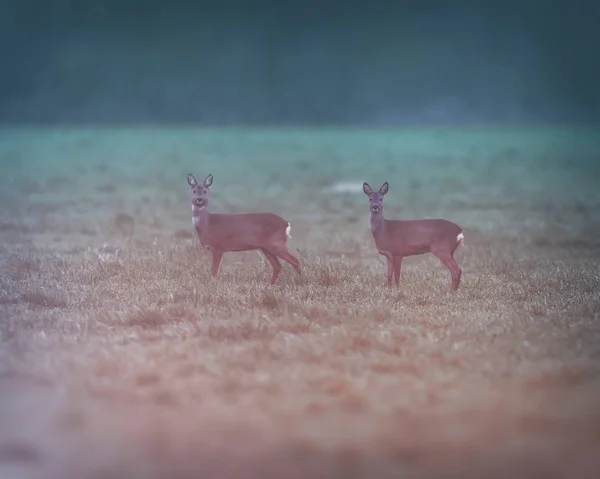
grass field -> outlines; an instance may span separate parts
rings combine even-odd
[[[600,470],[600,139],[598,130],[557,128],[346,130],[55,129],[0,130],[0,335],[0,476],[4,478],[264,478],[511,477],[594,477]],[[300,279],[287,262],[276,286],[267,286],[271,266],[256,252],[225,254],[218,280],[209,279],[210,259],[193,234],[187,172],[200,177],[213,173],[211,212],[273,211],[293,223],[289,248],[304,264]],[[450,273],[430,254],[404,260],[401,290],[387,290],[385,261],[376,251],[368,226],[368,201],[361,188],[363,180],[376,187],[387,180],[386,218],[446,217],[465,228],[465,244],[454,256],[464,270],[460,290],[449,293]]]

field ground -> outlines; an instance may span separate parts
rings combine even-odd
[[[558,128],[351,130],[54,129],[0,130],[0,477],[11,478],[287,477],[448,477],[594,477],[600,469],[600,135],[595,130]],[[257,252],[225,254],[218,280],[208,279],[209,260],[193,234],[186,173],[213,174],[212,212],[274,211],[293,223],[290,250],[304,262],[302,278],[286,263],[277,285],[266,286],[271,269]],[[361,190],[363,180],[375,187],[390,181],[385,213],[388,218],[447,217],[464,227],[466,244],[455,255],[464,272],[460,290],[449,293],[450,274],[432,255],[405,259],[400,291],[385,288],[386,262],[376,253],[368,227],[368,202]]]

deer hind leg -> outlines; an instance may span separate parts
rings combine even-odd
[[[301,275],[301,265],[299,260],[286,249],[288,248],[283,248],[282,250],[278,250],[277,254],[278,256],[292,265],[296,271],[298,275]]]
[[[274,251],[278,256],[292,265],[296,271],[298,275],[301,275],[301,265],[299,260],[295,256],[291,254],[287,248],[287,241],[289,237],[291,240],[291,225],[289,222],[285,231],[285,236],[283,236],[282,240],[277,246],[277,251]]]
[[[219,269],[223,253],[222,251],[211,249],[212,255],[211,276],[216,277],[218,276]]]
[[[448,251],[444,250],[445,251],[433,251],[434,255],[440,259],[449,270],[452,278],[451,282],[450,289],[454,291],[458,289],[460,282],[462,271],[460,267],[453,258],[453,252]]]
[[[271,240],[265,248],[267,250],[273,255],[282,259],[292,265],[296,271],[298,275],[301,275],[301,268],[300,261],[287,250],[287,238],[290,237],[290,226],[288,222],[288,226],[285,231],[279,230],[275,236],[271,238]]]
[[[281,271],[282,266],[278,259],[276,255],[264,248],[261,248],[261,250],[267,259],[271,264],[273,269],[273,273],[271,278],[268,284],[274,284],[276,281]]]
[[[269,251],[285,261],[291,264],[295,269],[299,276],[301,273],[301,268],[300,261],[293,255],[289,252],[284,241],[283,243],[279,243],[271,247],[269,247]]]
[[[401,266],[403,258],[402,256],[395,256],[394,259],[394,275],[396,287],[399,288],[400,277],[401,273]]]

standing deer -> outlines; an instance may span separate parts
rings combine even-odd
[[[363,191],[369,197],[370,205],[370,227],[379,253],[386,257],[388,269],[387,279],[388,287],[392,288],[392,281],[395,277],[396,287],[399,287],[401,264],[404,257],[423,254],[430,252],[440,259],[449,270],[452,278],[450,287],[451,291],[458,289],[462,273],[461,269],[454,259],[453,255],[458,246],[463,242],[464,237],[462,228],[450,221],[442,219],[398,220],[388,220],[383,217],[383,200],[389,189],[389,185],[386,181],[376,193],[365,181],[363,185]]]
[[[217,277],[223,253],[237,251],[261,250],[272,266],[273,272],[269,284],[275,283],[281,271],[282,267],[278,257],[290,263],[300,276],[301,269],[299,260],[287,250],[286,240],[290,238],[291,224],[275,214],[269,213],[227,214],[213,214],[208,211],[209,199],[209,189],[213,181],[213,177],[211,173],[199,185],[194,176],[189,173],[188,180],[192,193],[192,221],[202,246],[208,249],[212,254],[211,276]]]

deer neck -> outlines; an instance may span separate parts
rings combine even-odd
[[[193,211],[192,218],[194,227],[200,237],[202,236],[202,232],[206,230],[206,228],[210,214],[208,211],[208,207],[201,209],[193,207]]]
[[[371,231],[373,235],[376,239],[382,236],[385,228],[385,221],[383,217],[383,212],[382,208],[379,212],[375,213],[372,212],[370,218],[370,225]]]

